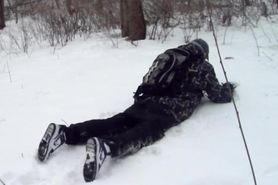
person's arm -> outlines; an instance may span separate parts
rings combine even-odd
[[[204,91],[207,93],[208,97],[212,102],[219,103],[226,103],[231,101],[232,99],[234,87],[233,84],[228,82],[228,83],[221,84],[219,83],[214,70],[213,66],[207,62],[206,61],[202,67],[202,71],[204,79],[203,79],[205,83]]]

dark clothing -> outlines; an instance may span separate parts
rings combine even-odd
[[[231,91],[230,84],[220,85],[217,79],[212,65],[208,62],[199,49],[199,48],[192,44],[188,44],[177,47],[187,52],[186,59],[181,58],[177,53],[173,53],[177,59],[185,60],[186,65],[185,65],[174,71],[175,73],[173,79],[171,79],[172,83],[168,86],[164,87],[158,83],[152,84],[154,76],[153,73],[153,69],[157,68],[161,68],[157,63],[156,59],[148,72],[143,79],[143,83],[139,87],[137,91],[141,92],[135,94],[135,101],[139,103],[145,104],[152,109],[152,107],[163,107],[164,112],[169,115],[172,115],[177,122],[180,122],[188,118],[199,104],[203,96],[207,95],[210,100],[216,103],[226,103],[231,101],[232,94]],[[149,91],[150,87],[155,86],[155,91]],[[162,55],[169,53],[169,49]]]
[[[156,141],[164,136],[164,132],[171,127],[180,123],[189,117],[200,103],[203,96],[205,95],[212,101],[218,103],[225,103],[231,101],[232,93],[231,84],[227,83],[222,85],[218,82],[212,65],[207,62],[203,51],[193,44],[187,44],[174,49],[171,49],[162,54],[155,60],[148,73],[144,76],[142,84],[138,88],[135,94],[135,103],[129,108],[122,113],[116,115],[110,118],[102,120],[92,120],[77,124],[70,125],[66,131],[66,140],[67,144],[84,144],[91,137],[98,137],[106,140],[111,149],[112,157],[125,155],[136,151],[143,147],[148,145]],[[165,70],[165,74],[161,75],[156,69],[161,69],[169,67],[167,60],[175,60],[177,64],[171,63],[171,68]],[[175,64],[180,65],[178,69],[172,70]]]
[[[144,105],[136,104],[136,103],[125,111],[110,118],[102,120],[92,120],[81,123],[75,124],[70,125],[66,130],[66,143],[72,145],[81,144],[85,144],[89,138],[94,137],[98,137],[104,139],[110,147],[111,151],[112,157],[118,156],[122,156],[127,154],[135,152],[144,146],[148,145],[156,141],[164,136],[164,132],[169,128],[176,124],[175,120],[172,119],[172,117],[163,114],[161,109],[159,113],[159,110],[155,113],[150,112]]]

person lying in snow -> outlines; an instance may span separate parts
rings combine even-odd
[[[219,103],[226,103],[231,101],[234,88],[233,84],[229,83],[220,84],[217,79],[212,65],[208,61],[209,46],[203,39],[196,39],[189,43],[169,50],[161,54],[156,58],[146,74],[143,78],[143,82],[138,88],[134,95],[134,104],[121,113],[107,119],[97,120],[91,120],[79,123],[68,126],[50,123],[39,145],[38,152],[38,159],[44,163],[53,152],[57,150],[62,144],[75,145],[86,144],[86,158],[83,170],[84,180],[89,183],[95,179],[103,163],[110,157],[114,158],[133,153],[145,146],[149,145],[162,138],[166,130],[182,122],[187,119],[201,102],[202,97],[207,96],[212,102]]]

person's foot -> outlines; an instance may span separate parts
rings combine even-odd
[[[102,140],[98,138],[94,137],[88,140],[86,146],[86,159],[83,170],[84,180],[87,182],[89,182],[94,181],[102,165],[106,159],[107,155],[110,155],[110,147]]]
[[[66,140],[64,128],[66,127],[62,125],[56,125],[58,124],[51,123],[46,130],[46,131],[43,137],[40,142],[38,150],[38,159],[43,162],[47,160],[50,155],[62,145],[64,144]]]

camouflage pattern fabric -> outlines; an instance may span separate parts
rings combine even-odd
[[[166,87],[168,88],[159,87],[159,84],[156,84],[156,91],[152,93],[148,91],[144,92],[144,90],[139,93],[135,93],[135,103],[144,104],[151,109],[156,106],[157,107],[163,107],[163,111],[168,115],[172,115],[178,123],[188,118],[192,114],[196,107],[200,104],[202,97],[206,96],[212,101],[216,103],[225,103],[231,101],[233,87],[230,83],[220,84],[216,77],[216,75],[213,67],[207,60],[204,56],[202,50],[197,46],[193,44],[188,44],[177,47],[186,51],[191,54],[185,58],[188,63],[188,67],[180,70],[176,70],[176,74],[175,74],[170,86]],[[147,77],[143,77],[143,82],[138,89],[144,89],[146,78]],[[147,75],[150,75],[151,71],[148,71]],[[149,69],[153,71],[153,66]]]

